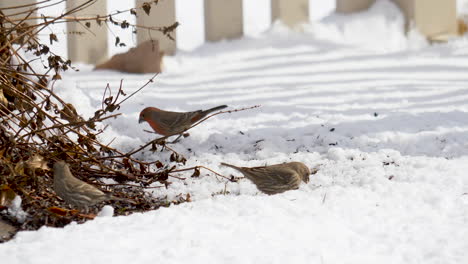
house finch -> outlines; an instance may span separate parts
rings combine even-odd
[[[174,112],[166,111],[153,107],[148,107],[142,110],[139,117],[139,123],[142,123],[144,121],[148,122],[155,132],[161,135],[166,136],[170,136],[180,134],[190,128],[193,124],[207,116],[209,114],[215,111],[220,110],[227,107],[226,105],[222,105],[206,110],[201,110],[190,112]]]
[[[97,188],[89,184],[74,177],[70,170],[68,165],[63,161],[59,161],[54,164],[54,190],[59,197],[69,204],[83,208],[88,212],[88,207],[100,202],[108,200],[115,200],[135,203],[130,200],[116,197],[108,193],[103,192]]]
[[[250,168],[246,167],[239,167],[221,162],[221,165],[227,166],[240,171],[243,175],[254,183],[261,192],[268,194],[275,194],[284,192],[289,190],[298,189],[302,180],[306,183],[309,181],[309,176],[311,173],[308,167],[304,164],[300,162],[291,162],[287,163],[267,166],[254,167]]]

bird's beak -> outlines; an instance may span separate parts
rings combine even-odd
[[[145,121],[142,117],[140,117],[138,123],[141,123]]]

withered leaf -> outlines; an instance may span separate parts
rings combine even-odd
[[[150,151],[154,152],[158,150],[157,149],[156,143],[153,142],[151,145],[151,147]]]
[[[61,216],[66,216],[70,214],[71,215],[77,215],[84,216],[78,213],[80,212],[77,210],[71,210],[54,206],[47,208],[48,211],[54,214]]]
[[[141,163],[139,164],[140,168],[140,173],[145,174],[147,173],[147,171],[146,167],[142,164]]]
[[[45,55],[45,54],[49,53],[50,50],[48,46],[42,45],[41,48],[40,53]]]
[[[78,138],[77,142],[78,142],[80,146],[84,146],[84,145],[86,141],[86,137],[85,137],[81,135],[79,135]]]
[[[28,125],[28,121],[24,115],[24,114],[19,117],[18,118],[20,122],[20,124],[19,125],[24,128],[25,127]]]
[[[96,140],[96,135],[91,133],[89,133],[88,132],[87,137],[93,140]]]
[[[104,111],[102,110],[97,110],[94,115],[94,118],[99,118],[103,113],[104,115]]]
[[[57,36],[53,33],[51,33],[50,35],[49,33],[49,38],[51,46],[53,43],[53,41],[58,42],[58,40]]]
[[[169,176],[168,171],[164,171],[160,173],[158,177],[158,181],[162,183],[166,181],[167,180]]]
[[[130,8],[130,13],[135,16],[137,16],[137,13],[135,9],[133,7],[131,10]]]
[[[0,185],[0,207],[8,207],[12,204],[11,203],[16,196],[16,193],[7,185]]]
[[[23,162],[17,162],[14,169],[14,173],[17,175],[24,175],[25,166]]]
[[[143,9],[146,14],[149,15],[150,13],[151,8],[151,4],[147,2],[144,2],[142,6]]]
[[[36,120],[38,124],[43,124],[43,122],[46,118],[45,114],[44,113],[44,112],[39,110],[37,116],[36,115]]]
[[[44,158],[44,157],[38,154],[33,154],[26,162],[26,164],[29,169],[36,170],[36,169],[49,170],[49,167],[47,166],[47,162]]]
[[[113,97],[114,96],[112,96],[105,98],[104,103],[104,104],[108,105],[112,103]]]
[[[120,109],[120,105],[109,104],[106,108],[106,111],[112,112],[116,110],[117,108],[117,110]]]
[[[91,23],[89,21],[85,23],[85,26],[89,28],[91,27]]]
[[[167,35],[167,34],[172,32],[180,25],[179,22],[175,21],[177,22],[175,22],[171,25],[169,26],[163,27],[163,34]]]
[[[63,106],[65,107],[61,110],[60,111],[60,118],[64,119],[70,122],[76,122],[80,120],[80,118],[74,106],[70,103],[67,103]]]
[[[101,26],[102,21],[101,20],[99,15],[97,15],[96,20],[96,21],[99,26]]]
[[[96,129],[96,125],[95,122],[94,122],[90,120],[91,121],[86,122],[86,126],[91,129],[94,130]]]
[[[8,107],[8,101],[4,95],[3,90],[4,89],[0,89],[0,105],[2,105],[6,107],[7,105]]]
[[[194,172],[191,177],[199,177],[200,175],[200,170],[197,166],[194,170]]]
[[[120,38],[117,36],[115,39],[115,46],[117,46],[120,42]]]
[[[116,172],[116,176],[115,174],[114,180],[120,183],[122,183],[133,179],[129,179],[132,178],[130,175],[125,174],[121,172]]]
[[[170,161],[173,162],[178,160],[178,154],[174,153],[173,152],[170,156]]]
[[[120,25],[122,29],[128,28],[130,25],[125,19]]]
[[[51,110],[51,103],[50,98],[47,98],[45,102],[46,102],[45,106],[45,110],[47,111]]]
[[[164,166],[159,160],[155,162],[155,164],[158,169],[163,167]]]
[[[128,158],[124,158],[122,161],[124,165],[125,168],[128,169],[132,169],[132,167]]]
[[[97,150],[93,145],[88,142],[87,141],[86,146],[87,150],[90,152],[96,152]]]

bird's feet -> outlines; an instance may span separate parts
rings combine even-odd
[[[178,143],[181,137],[183,136],[185,138],[191,135],[188,133],[184,133],[180,134],[174,141],[167,143],[169,144],[173,144]]]

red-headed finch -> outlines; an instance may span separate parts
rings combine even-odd
[[[63,161],[59,161],[54,164],[54,190],[59,197],[69,204],[82,208],[88,211],[88,207],[103,201],[111,200],[126,201],[124,202],[134,203],[134,201],[128,199],[116,197],[108,193],[103,192],[97,188],[73,176],[69,168],[68,164]]]
[[[304,181],[306,184],[309,180],[309,176],[311,173],[308,167],[304,164],[300,162],[291,162],[267,166],[253,167],[239,167],[221,162],[221,165],[227,166],[240,171],[243,175],[254,183],[261,192],[268,194],[275,194],[284,192],[289,190],[298,189],[301,182]]]
[[[228,107],[226,105],[222,105],[206,110],[199,110],[191,112],[176,112],[166,111],[153,107],[148,107],[142,110],[139,117],[139,123],[146,121],[152,128],[155,132],[161,135],[166,136],[170,136],[180,134],[187,130],[195,123],[199,121],[211,113]]]

